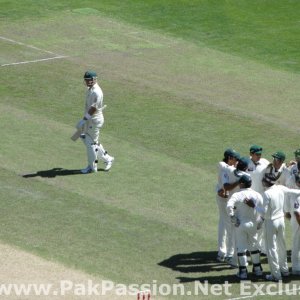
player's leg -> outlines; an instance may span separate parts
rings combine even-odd
[[[99,143],[100,128],[102,127],[103,123],[102,121],[92,121],[89,126],[87,130],[87,134],[92,138],[96,145],[97,145],[95,149],[97,157],[97,159],[101,159],[105,163],[105,167],[104,170],[107,171],[111,168],[114,161],[114,157],[109,155],[107,151],[106,151],[101,143]]]
[[[217,195],[216,197],[216,201],[218,206],[219,214],[218,233],[218,253],[217,260],[221,262],[224,261],[225,256],[227,251],[226,246],[226,230],[224,222],[224,217],[225,219],[228,215],[226,209],[227,202],[225,198],[221,198],[221,197]]]
[[[263,272],[260,260],[260,255],[259,244],[257,238],[257,233],[256,224],[255,226],[252,222],[248,222],[245,231],[247,232],[248,250],[249,250],[253,266],[252,271],[255,276],[259,276],[259,277],[263,275]]]
[[[243,226],[244,225],[241,225],[235,229],[236,233],[235,240],[236,245],[238,262],[238,266],[239,270],[237,274],[237,277],[244,280],[248,278],[247,265],[248,265],[247,258],[247,254],[246,254],[248,246],[247,235]]]
[[[279,260],[279,264],[281,275],[286,277],[287,276],[289,275],[289,271],[287,259],[287,254],[285,238],[285,227],[284,218],[279,218],[277,222],[278,222],[277,233],[277,245]]]
[[[263,271],[260,260],[260,249],[259,251],[257,247],[257,250],[254,250],[250,251],[251,258],[253,265],[252,271],[254,275],[259,277],[263,275]]]
[[[237,267],[237,259],[235,249],[235,228],[231,222],[230,218],[226,212],[226,215],[224,215],[224,221],[226,232],[226,241],[225,239],[226,245],[226,255],[224,261],[228,263],[231,267]]]
[[[257,232],[257,238],[260,252],[265,255],[266,255],[266,250],[265,233],[265,228],[263,225]]]
[[[227,212],[226,207],[223,211],[222,209],[222,217],[226,232],[226,241],[225,239],[226,245],[226,257],[232,257],[234,254],[234,227]]]
[[[292,218],[291,223],[292,221],[292,237],[293,241],[292,246],[292,254],[291,258],[292,266],[292,271],[293,275],[300,275],[300,227],[295,218]]]
[[[268,263],[269,265],[271,274],[266,276],[266,279],[271,280],[278,281],[282,279],[281,276],[279,262],[279,258],[277,246],[277,224],[276,220],[272,221],[273,220],[265,220],[265,233]]]
[[[82,134],[81,138],[86,147],[87,154],[88,166],[84,169],[80,171],[84,174],[88,173],[97,172],[97,157],[96,146],[97,146],[92,138],[87,134],[83,135]]]
[[[99,144],[97,149],[98,153],[98,157],[104,161],[105,165],[105,166],[104,170],[107,171],[110,169],[114,161],[114,157],[109,155],[105,149],[104,148],[102,144]]]

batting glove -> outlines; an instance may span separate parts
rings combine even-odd
[[[79,129],[80,129],[85,125],[86,121],[87,120],[82,119],[77,123],[76,128]]]

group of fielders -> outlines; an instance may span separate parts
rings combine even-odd
[[[218,163],[218,182],[216,188],[216,198],[219,211],[218,238],[218,250],[217,261],[227,263],[233,267],[238,267],[237,277],[242,280],[249,279],[248,268],[249,261],[252,261],[252,272],[255,277],[265,277],[266,280],[278,282],[284,277],[290,276],[290,272],[287,259],[287,251],[285,237],[285,223],[289,222],[292,229],[291,261],[291,274],[300,276],[300,149],[294,150],[294,157],[290,162],[285,162],[287,156],[281,151],[273,152],[271,161],[262,157],[263,149],[260,145],[252,145],[249,150],[249,156],[241,157],[238,152],[230,148],[225,150],[223,160]],[[261,255],[267,256],[270,274],[264,274],[261,264]]]

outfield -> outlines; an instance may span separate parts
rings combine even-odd
[[[285,151],[288,160],[293,159],[293,151],[299,147],[300,75],[298,1],[247,1],[176,1],[169,0],[129,1],[116,1],[0,0],[2,10],[0,23],[1,67],[0,107],[2,141],[1,145],[0,218],[1,222],[0,245],[3,250],[1,260],[8,249],[24,254],[25,272],[10,272],[9,279],[22,282],[24,274],[32,274],[27,278],[48,278],[26,264],[36,256],[36,266],[47,264],[47,268],[66,268],[70,278],[90,278],[128,284],[183,284],[187,290],[193,290],[196,283],[208,281],[211,288],[213,284],[232,283],[231,294],[213,295],[167,296],[166,299],[241,299],[240,286],[235,277],[235,270],[215,262],[218,213],[214,193],[217,173],[216,166],[226,147],[234,147],[244,155],[248,155],[249,146],[254,143],[263,145],[267,160],[275,150]],[[70,139],[76,123],[82,116],[84,96],[83,73],[88,69],[93,69],[98,73],[106,104],[105,123],[101,138],[107,149],[116,159],[111,171],[82,176],[77,171],[86,166],[85,149],[80,142],[73,143]],[[297,296],[269,292],[255,299],[289,299]],[[21,260],[9,259],[9,269],[18,269]],[[300,287],[300,280],[291,277],[285,284],[295,284]],[[291,245],[289,224],[287,224],[288,246]],[[269,268],[263,259],[265,272]],[[2,273],[0,279],[4,281],[6,273]]]

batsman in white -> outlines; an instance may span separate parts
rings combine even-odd
[[[104,117],[102,112],[103,102],[103,93],[100,87],[97,82],[97,74],[93,71],[86,71],[84,75],[84,80],[87,87],[85,108],[84,117],[77,123],[76,128],[80,130],[82,129],[81,139],[85,145],[87,150],[87,154],[88,166],[80,172],[84,174],[97,172],[97,168],[98,158],[102,159],[105,164],[104,170],[109,171],[114,161],[114,157],[110,156],[104,148],[99,142],[99,137],[100,129],[104,123]]]
[[[247,249],[250,253],[253,265],[253,272],[255,276],[262,276],[263,274],[260,259],[260,252],[258,248],[257,233],[257,229],[260,223],[259,220],[259,213],[255,210],[248,206],[245,202],[247,199],[251,199],[257,205],[261,206],[263,201],[261,194],[251,189],[252,180],[249,174],[245,174],[240,177],[239,182],[240,191],[234,193],[227,202],[227,211],[235,228],[236,247],[237,251],[239,270],[237,274],[237,277],[243,280],[248,279],[247,264]]]

